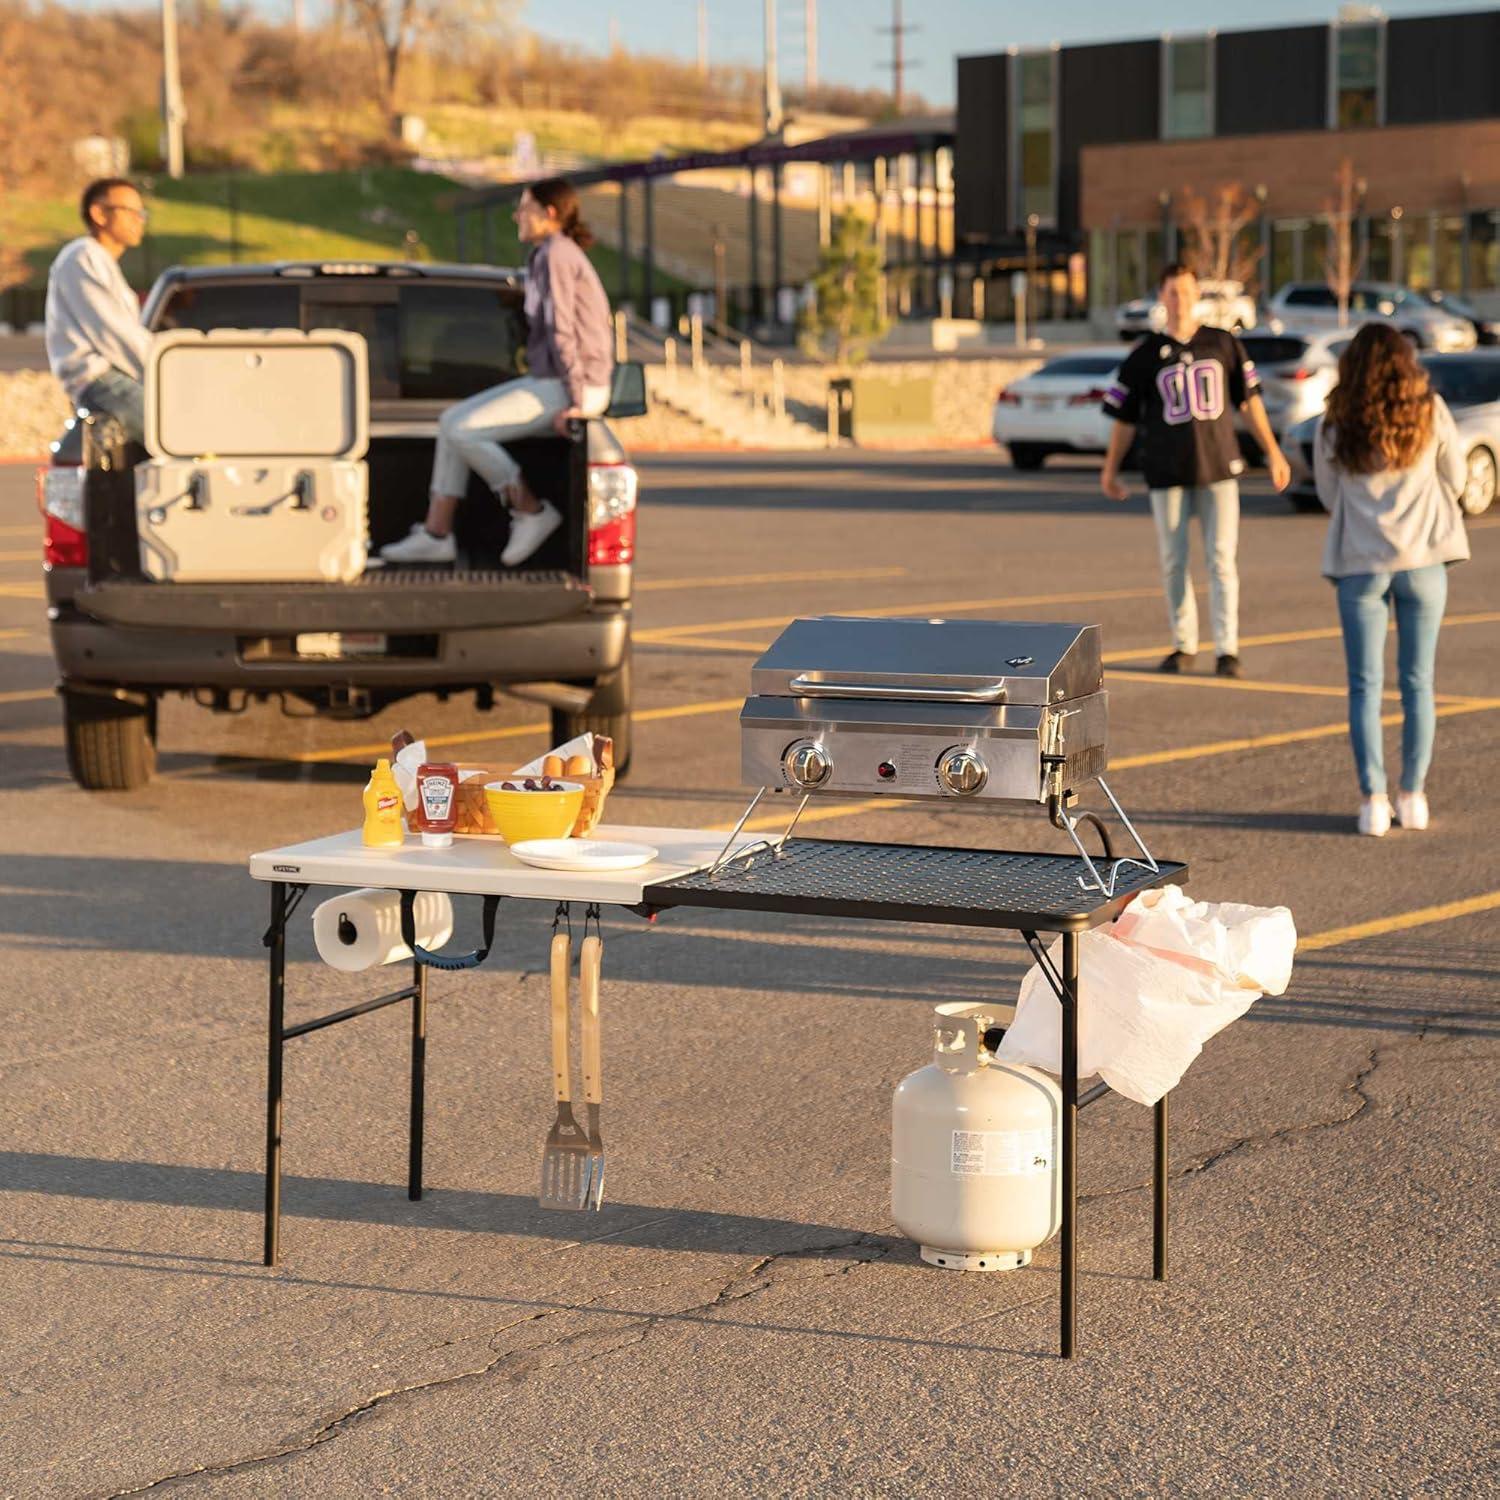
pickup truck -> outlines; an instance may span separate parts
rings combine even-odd
[[[415,693],[472,694],[477,710],[488,711],[499,691],[547,705],[557,743],[589,730],[614,739],[617,776],[629,765],[631,733],[631,601],[638,483],[636,473],[606,418],[579,424],[570,439],[550,435],[511,445],[534,491],[557,502],[566,522],[520,570],[501,568],[507,513],[475,478],[454,522],[460,557],[452,569],[375,568],[349,584],[186,584],[151,580],[142,575],[132,468],[146,453],[122,442],[117,424],[79,412],[38,477],[48,610],[72,776],[86,790],[121,790],[143,786],[155,771],[157,702],[177,692],[216,712],[239,712],[251,701],[279,700],[285,710],[359,720]],[[369,350],[369,537],[371,557],[423,517],[438,416],[447,405],[521,373],[525,344],[522,274],[493,268],[412,263],[279,264],[167,269],[142,307],[148,328],[342,328],[362,334]],[[620,365],[608,416],[636,416],[646,409],[640,366]]]

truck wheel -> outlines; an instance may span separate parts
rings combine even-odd
[[[134,790],[150,782],[156,763],[156,709],[154,699],[148,705],[90,694],[63,692],[67,763],[73,779],[82,789],[109,791]]]
[[[632,754],[632,659],[628,646],[622,666],[612,679],[600,686],[589,706],[579,714],[556,708],[551,711],[553,744],[559,744],[585,733],[605,735],[613,739],[616,780],[623,780],[628,773]]]
[[[1011,443],[1009,447],[1012,465],[1015,469],[1023,471],[1034,471],[1042,468],[1048,451],[1043,445],[1030,443]]]

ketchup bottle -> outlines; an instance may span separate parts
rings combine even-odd
[[[457,816],[457,791],[460,777],[454,764],[423,762],[417,770],[418,805],[416,810],[423,846],[443,849],[452,845]]]

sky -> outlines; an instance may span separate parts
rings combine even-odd
[[[953,105],[955,56],[998,51],[1012,44],[1029,46],[1154,35],[1160,32],[1249,29],[1290,22],[1325,22],[1337,16],[1340,0],[1155,0],[1131,8],[1112,0],[1056,0],[1050,5],[1004,0],[903,0],[904,21],[917,27],[906,39],[908,87],[938,107]],[[521,23],[542,34],[600,51],[608,49],[612,21],[622,45],[633,50],[697,56],[698,0],[526,0]],[[816,0],[820,79],[863,87],[890,87],[890,39],[875,28],[890,25],[894,0]],[[709,60],[760,65],[763,55],[763,0],[707,0]],[[784,85],[800,83],[804,64],[804,0],[778,0],[780,68]],[[1388,15],[1440,14],[1495,8],[1497,0],[1401,0],[1383,7]]]

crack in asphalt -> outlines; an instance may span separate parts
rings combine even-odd
[[[559,1362],[565,1353],[583,1344],[597,1345],[589,1357],[597,1359],[642,1342],[659,1324],[683,1321],[772,1289],[777,1282],[763,1273],[777,1262],[794,1259],[824,1260],[840,1251],[866,1249],[872,1252],[818,1273],[824,1278],[841,1277],[890,1253],[890,1242],[864,1233],[851,1239],[831,1244],[795,1247],[756,1258],[748,1268],[735,1271],[708,1301],[667,1313],[643,1314],[625,1329],[605,1335],[585,1329],[499,1354],[479,1367],[375,1393],[327,1421],[302,1440],[251,1457],[185,1469],[125,1489],[108,1492],[103,1500],[120,1500],[201,1475],[225,1475],[297,1457],[333,1439],[368,1414],[398,1398],[480,1379],[509,1364],[514,1384]],[[516,1319],[484,1336],[492,1351],[496,1340],[517,1328],[553,1320],[566,1314],[585,1312],[607,1298],[633,1291],[673,1285],[671,1281],[630,1288],[615,1288],[585,1301],[540,1311]],[[434,1347],[450,1347],[452,1340]]]

